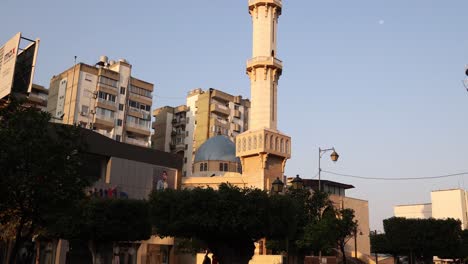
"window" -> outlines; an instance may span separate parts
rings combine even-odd
[[[188,158],[184,157],[184,163],[187,163],[187,159]]]
[[[200,171],[203,171],[204,168],[203,163],[200,163]]]
[[[120,142],[121,140],[121,135],[116,135],[116,139],[115,137],[116,141]]]
[[[96,114],[99,116],[103,117],[107,119],[113,119],[114,117],[114,111],[113,111],[106,109],[98,107],[96,109]]]
[[[111,94],[106,93],[101,91],[98,92],[98,97],[101,99],[114,102],[116,101],[116,96]]]
[[[120,87],[120,94],[125,95],[125,89],[126,91],[125,87]]]
[[[224,163],[223,165],[224,167],[224,171],[228,171],[228,163]]]
[[[187,172],[185,171],[183,171],[183,176],[186,177],[187,176]]]
[[[88,74],[86,74],[85,77],[85,81],[87,81],[91,82],[92,80],[92,75]]]
[[[224,169],[223,164],[223,163],[219,163],[219,171],[223,171],[223,167]]]
[[[123,119],[117,119],[117,126],[122,126],[122,122],[123,124],[122,120]]]
[[[185,144],[185,150],[188,150],[188,144]]]
[[[123,111],[124,105],[123,104],[119,104],[119,110],[122,111]]]
[[[129,86],[129,91],[132,93],[142,96],[150,98],[152,98],[152,96],[151,91],[145,89],[132,85]]]
[[[204,166],[204,171],[207,171],[207,163],[204,163],[203,168]]]
[[[89,110],[89,107],[85,105],[82,105],[82,109],[81,113],[84,115],[87,115]]]
[[[190,136],[189,135],[189,131],[186,131],[186,137]]]

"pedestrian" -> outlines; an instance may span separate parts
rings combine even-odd
[[[205,251],[206,253],[204,257],[204,259],[202,263],[203,264],[211,264],[211,260],[208,256],[209,251],[208,249]]]
[[[218,260],[216,256],[216,255],[213,254],[212,256],[212,260],[211,264],[219,264]]]

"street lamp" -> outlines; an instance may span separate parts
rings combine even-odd
[[[324,149],[319,148],[319,153],[318,166],[319,170],[318,174],[319,182],[319,191],[321,191],[321,169],[320,162],[323,155],[324,154],[329,151],[333,151],[332,152],[330,156],[330,157],[333,162],[335,162],[338,160],[339,156],[337,152],[335,150],[333,146],[332,148]]]
[[[291,184],[292,182],[292,188],[295,190],[303,189],[303,180],[298,176],[300,175],[296,175],[296,177],[292,180]]]
[[[279,178],[278,176],[277,178],[274,182],[273,180],[272,186],[273,192],[276,194],[281,193],[283,189],[284,185],[284,184]]]

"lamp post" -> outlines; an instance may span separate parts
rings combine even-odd
[[[321,164],[320,162],[322,157],[326,152],[331,151],[332,151],[330,157],[333,162],[335,162],[338,160],[339,156],[337,152],[335,150],[333,146],[332,148],[324,149],[319,148],[319,153],[318,166],[319,172],[318,170],[319,187],[319,191],[321,191]]]
[[[300,175],[296,175],[296,177],[291,181],[292,185],[292,187],[294,190],[298,190],[303,189],[303,180],[298,176]]]
[[[273,193],[277,194],[282,192],[284,185],[284,184],[279,178],[278,176],[277,178],[274,182],[273,180],[272,187]]]

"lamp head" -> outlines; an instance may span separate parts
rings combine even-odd
[[[333,151],[330,156],[332,161],[335,162],[337,161],[339,157],[338,153],[334,150]]]

